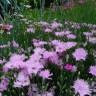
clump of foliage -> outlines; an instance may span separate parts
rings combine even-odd
[[[3,18],[5,17],[3,16],[7,13],[11,13],[15,10],[17,5],[17,1],[15,0],[0,0],[0,17]]]

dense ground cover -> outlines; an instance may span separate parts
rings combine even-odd
[[[0,81],[1,79],[0,86],[0,95],[5,96],[80,96],[95,96],[96,94],[96,18],[95,3],[94,1],[90,1],[83,5],[77,6],[74,8],[67,10],[59,9],[56,11],[48,9],[47,9],[42,13],[40,10],[36,9],[33,10],[22,7],[19,12],[16,12],[11,18],[10,16],[6,17],[4,21],[0,26]]]

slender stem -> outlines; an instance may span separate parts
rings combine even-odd
[[[44,14],[45,4],[45,0],[40,0],[40,4],[41,12],[41,20],[43,18]]]

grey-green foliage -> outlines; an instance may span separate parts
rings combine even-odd
[[[7,13],[8,13],[9,10],[14,9],[17,7],[17,0],[0,0],[0,11],[2,11],[2,14]]]

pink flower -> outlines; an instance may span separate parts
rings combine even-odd
[[[11,70],[15,68],[17,69],[21,69],[25,68],[25,63],[23,61],[19,60],[20,61],[12,61],[14,62],[11,61],[7,62],[3,67],[3,71],[5,72]]]
[[[49,70],[44,70],[40,72],[39,75],[40,76],[44,79],[50,79],[50,76],[54,75],[52,74],[51,74]]]
[[[73,87],[75,90],[76,95],[78,92],[80,96],[82,96],[89,95],[90,96],[90,93],[91,93],[89,88],[89,84],[85,81],[82,79],[77,79],[74,83]]]
[[[58,40],[52,40],[51,43],[51,45],[56,46],[60,44],[60,41]]]
[[[40,55],[37,51],[37,53],[32,54],[29,59],[25,62],[27,71],[28,71],[28,73],[30,76],[33,72],[33,74],[37,74],[40,70],[44,68],[44,67],[41,61],[42,59],[41,53]]]
[[[49,32],[47,33],[54,31],[52,29],[48,28],[47,29],[46,27],[45,32]]]
[[[51,24],[51,28],[54,29],[56,29],[62,27],[62,24],[55,21]]]
[[[66,64],[64,67],[66,70],[71,71],[73,67],[73,65],[71,64]]]
[[[33,39],[33,45],[36,47],[42,47],[48,43],[46,41],[42,41],[35,39]]]
[[[76,46],[78,44],[75,42],[66,42],[65,44],[67,45],[65,45],[67,49],[69,49]]]
[[[87,37],[89,37],[93,35],[93,33],[91,32],[83,32],[83,34]]]
[[[90,66],[89,73],[93,75],[94,76],[96,76],[96,65],[94,66]]]
[[[37,74],[40,70],[44,68],[44,67],[41,63],[37,62],[35,63],[33,60],[32,62],[28,60],[26,63],[26,67],[29,75],[31,75],[33,72],[33,74]]]
[[[55,46],[56,52],[61,53],[62,53],[73,47],[74,47],[78,44],[75,42],[59,42],[58,45]]]
[[[0,48],[5,48],[10,47],[6,44],[2,44],[4,45],[0,45]]]
[[[65,69],[72,72],[76,72],[77,71],[77,67],[71,64],[67,64],[64,66],[64,70]]]
[[[19,46],[19,44],[15,41],[13,39],[12,43],[13,47],[18,48]]]
[[[10,31],[13,27],[13,25],[7,24],[0,24],[0,29],[7,31]]]
[[[0,58],[0,64],[3,64],[7,61],[5,59],[1,60]]]
[[[73,57],[77,60],[75,61],[86,60],[87,55],[88,55],[87,51],[82,48],[78,48],[78,50],[77,48],[73,54],[72,53]]]
[[[65,32],[55,32],[55,35],[58,36],[64,36],[65,34]]]
[[[67,30],[66,30],[59,32],[55,32],[55,35],[58,36],[62,36],[69,35],[71,32]]]
[[[22,87],[30,85],[30,80],[28,76],[29,75],[26,75],[22,70],[20,73],[19,71],[18,77],[17,77],[15,82],[14,83],[14,87]]]
[[[90,43],[95,44],[96,44],[96,37],[89,37],[89,39],[88,39]]]
[[[65,52],[67,49],[67,47],[65,43],[63,42],[59,42],[61,43],[57,43],[59,44],[55,46],[55,48],[56,52],[61,53]]]
[[[67,37],[69,39],[76,39],[76,35],[72,34],[68,34]]]
[[[60,64],[60,60],[58,54],[56,52],[52,51],[45,51],[43,55],[43,57],[45,60],[49,60],[48,61],[58,65]]]
[[[7,82],[9,81],[7,77],[6,79],[5,77],[1,80],[0,85],[0,92],[2,92],[6,90],[7,90],[8,86],[9,83]]]
[[[21,60],[22,61],[27,57],[23,54],[17,54],[15,53],[11,55],[10,60],[12,62]]]
[[[15,68],[20,69],[21,68],[25,68],[26,66],[24,61],[25,57],[25,55],[13,54],[11,55],[13,56],[11,56],[9,61],[6,63],[5,64],[3,67],[3,71],[8,71]]]
[[[40,57],[38,58],[42,58],[42,56],[41,55],[47,50],[44,48],[38,47],[34,49],[35,56],[36,54]]]
[[[71,31],[67,30],[64,31],[65,35],[67,35],[71,34]]]

